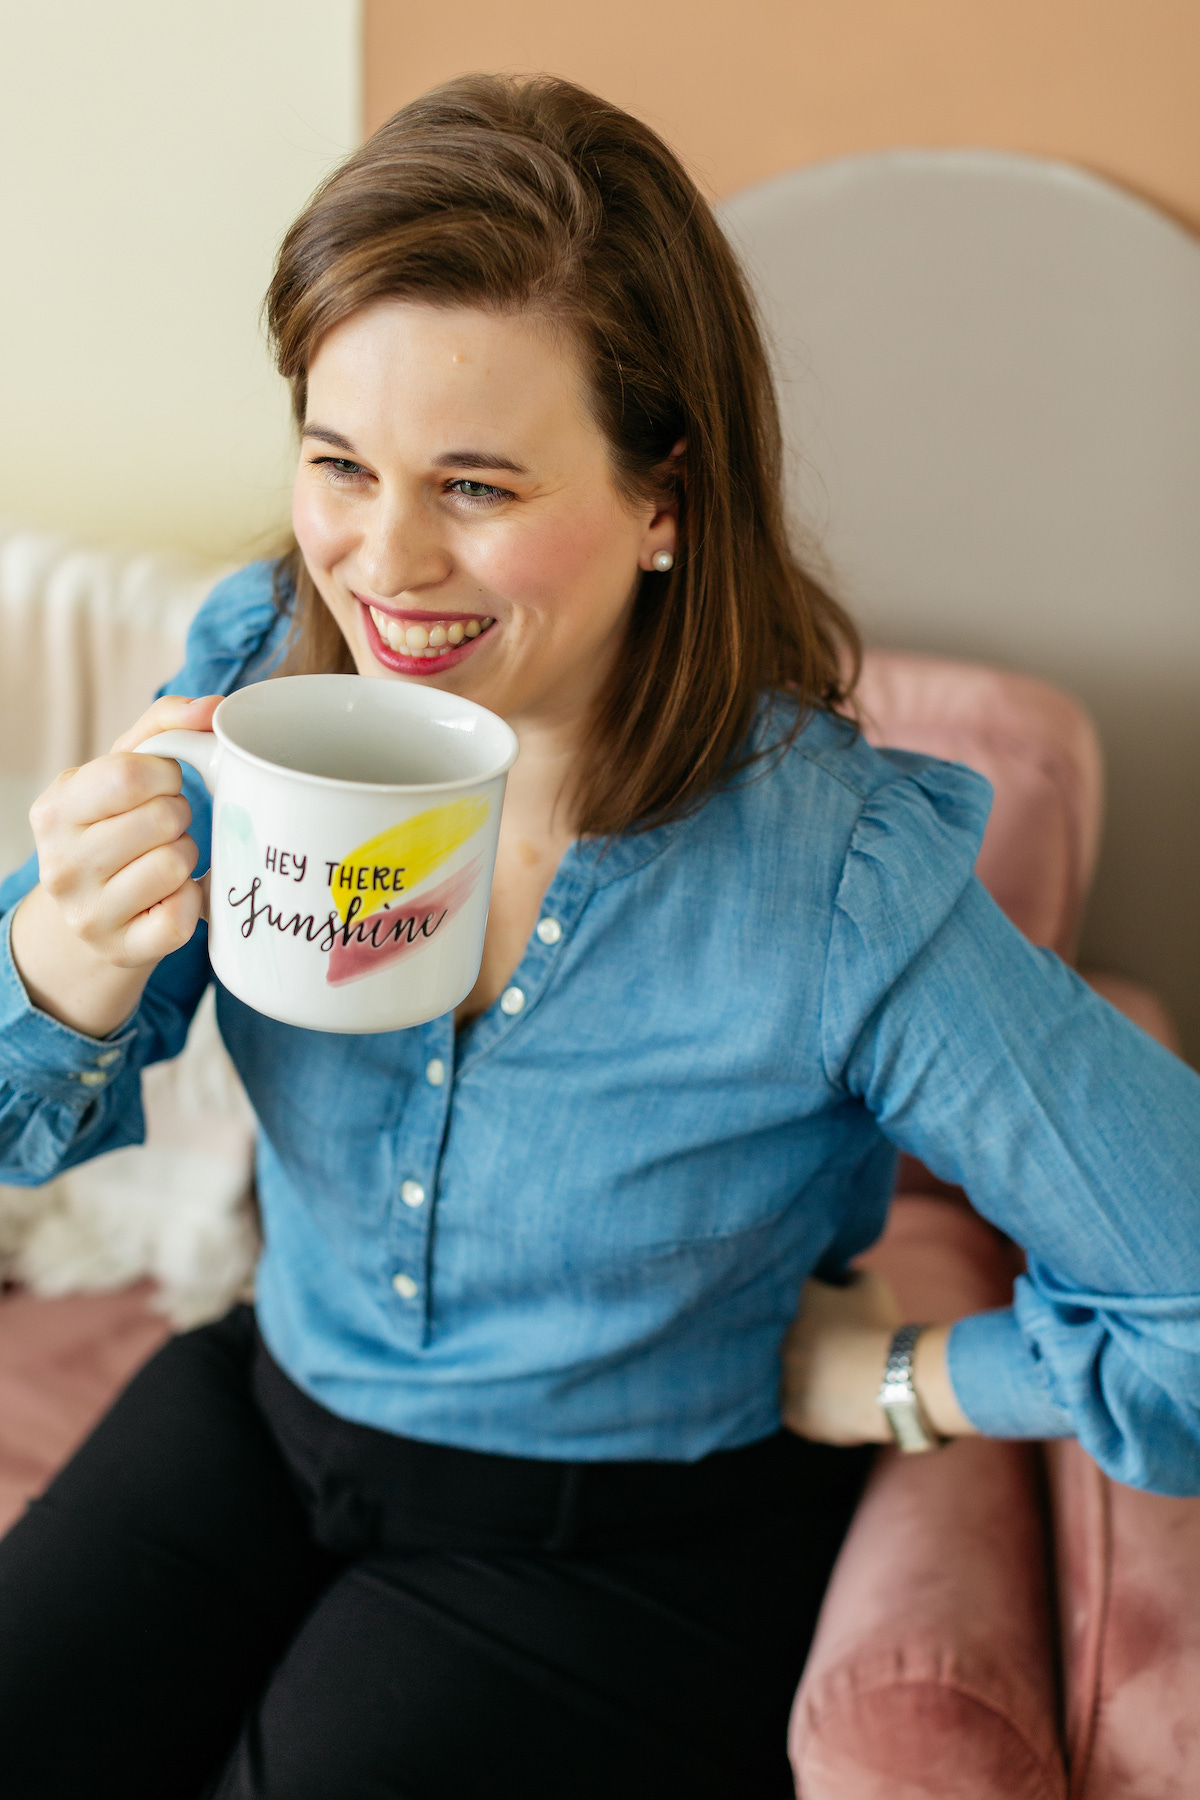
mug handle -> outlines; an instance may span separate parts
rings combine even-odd
[[[154,735],[135,747],[135,752],[162,756],[188,763],[200,774],[210,794],[215,793],[215,781],[223,750],[214,733],[177,729]]]

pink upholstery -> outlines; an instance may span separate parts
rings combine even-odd
[[[799,1796],[812,1800],[1065,1800],[1066,1784],[1059,1745],[1051,1628],[1034,1450],[1024,1446],[966,1439],[927,1459],[882,1455],[838,1562],[793,1712],[790,1745]],[[1006,1302],[1014,1268],[1010,1250],[976,1214],[955,1202],[915,1195],[897,1197],[885,1240],[864,1260],[887,1275],[908,1318],[944,1318]]]
[[[1048,1446],[1063,1654],[1066,1746],[1070,1771],[1070,1800],[1189,1800],[1200,1793],[1200,1501],[1148,1495],[1107,1479],[1074,1441]],[[1093,985],[1152,1035],[1178,1051],[1174,1024],[1153,993],[1112,976],[1091,976]]]
[[[0,1296],[0,1532],[4,1532],[78,1444],[132,1374],[165,1339],[169,1329],[164,1318],[148,1309],[149,1284],[117,1292],[45,1300],[19,1291]]]
[[[1074,953],[1083,907],[1098,853],[1103,804],[1102,758],[1096,732],[1084,710],[1067,695],[1043,682],[979,665],[874,649],[866,654],[857,696],[862,726],[869,741],[964,762],[991,780],[996,797],[976,870],[995,899],[1026,936],[1070,959]]]
[[[1107,1480],[1073,1441],[1051,1446],[1049,1456],[1058,1548],[1058,1581],[1065,1670],[1066,1736],[1071,1772],[1070,1800],[1191,1800],[1200,1793],[1200,1503],[1192,1499],[1171,1499],[1139,1492]]]

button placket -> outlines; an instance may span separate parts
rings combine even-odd
[[[512,1031],[549,984],[559,964],[569,938],[597,884],[592,862],[580,857],[577,846],[571,846],[565,854],[543,902],[542,912],[509,984],[492,1007],[474,1022],[457,1065],[459,1077],[464,1075]]]
[[[438,1019],[421,1028],[424,1037],[396,1142],[396,1198],[391,1210],[387,1278],[394,1296],[392,1317],[404,1337],[419,1346],[426,1338],[430,1299],[430,1244],[440,1168],[452,1098],[454,1054],[453,1019]]]

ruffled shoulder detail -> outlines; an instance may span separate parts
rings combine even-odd
[[[188,633],[185,663],[177,678],[167,684],[160,692],[211,693],[229,693],[250,681],[264,678],[279,659],[291,623],[289,606],[278,601],[275,560],[263,560],[251,564],[222,579],[210,593],[193,620]]]
[[[859,1032],[891,988],[945,922],[971,880],[992,801],[991,784],[965,766],[890,749],[877,754],[892,772],[866,795],[848,847],[835,898],[824,982],[822,1041],[827,1076],[837,1084]]]

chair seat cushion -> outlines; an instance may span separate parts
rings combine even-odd
[[[150,1308],[151,1283],[143,1283],[117,1292],[46,1299],[18,1290],[0,1296],[0,1533],[16,1520],[30,1498],[39,1493],[135,1372],[169,1335],[168,1321]]]

